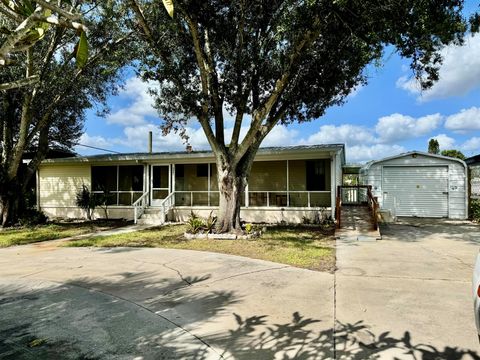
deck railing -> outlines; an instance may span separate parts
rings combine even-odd
[[[378,229],[379,206],[378,202],[378,198],[373,196],[372,186],[368,185],[341,185],[343,186],[338,186],[337,193],[336,210],[337,228],[340,228],[341,224],[341,210],[343,205],[368,205],[371,213],[374,231]]]

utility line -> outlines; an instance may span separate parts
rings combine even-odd
[[[72,143],[78,146],[82,146],[88,148],[89,148],[106,152],[118,154],[121,154],[121,152],[119,152],[112,150],[102,148],[86,145],[76,142]]]

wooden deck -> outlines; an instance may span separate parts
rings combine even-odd
[[[346,205],[341,207],[341,228],[336,230],[335,237],[349,240],[368,241],[373,241],[381,239],[381,235],[378,229],[374,231],[374,225],[371,212],[368,206],[363,206],[361,205],[351,206]]]

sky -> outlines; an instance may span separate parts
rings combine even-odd
[[[431,89],[421,92],[412,74],[408,60],[402,59],[391,49],[386,49],[382,66],[367,68],[368,85],[355,89],[344,105],[329,108],[324,116],[311,122],[275,127],[261,146],[278,146],[341,143],[346,144],[346,157],[348,163],[361,163],[413,150],[427,151],[429,138],[437,138],[441,149],[458,149],[468,157],[480,153],[480,34],[474,36],[468,35],[463,47],[449,46],[442,50],[444,60],[440,70],[440,78]],[[153,131],[153,151],[181,151],[186,149],[180,137],[174,134],[163,136],[159,127],[161,120],[152,106],[153,102],[147,90],[155,84],[144,83],[131,72],[126,70],[126,84],[118,95],[109,98],[110,113],[105,117],[97,117],[94,109],[88,111],[84,132],[78,143],[119,152],[147,152],[148,131]],[[210,149],[201,128],[192,124],[187,129],[193,150]],[[77,146],[75,150],[82,155],[102,153],[98,150]],[[466,14],[478,9],[478,2],[467,1],[465,9]],[[232,131],[232,117],[226,113],[226,138]]]

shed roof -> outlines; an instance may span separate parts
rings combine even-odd
[[[410,156],[415,154],[424,156],[429,157],[442,159],[460,163],[465,167],[467,167],[466,163],[462,160],[455,158],[441,155],[433,154],[427,152],[419,151],[413,150],[415,151],[411,151],[388,157],[378,160],[371,161],[365,164],[362,168],[362,170],[367,170],[374,164],[384,162],[390,160],[407,156]]]
[[[475,165],[480,164],[480,154],[478,155],[477,155],[470,157],[464,160],[467,165]]]
[[[99,162],[118,161],[139,161],[175,159],[197,159],[213,157],[213,151],[202,150],[189,152],[185,151],[173,152],[138,153],[105,154],[86,156],[80,156],[57,159],[49,159],[42,161],[43,164]],[[274,155],[280,153],[285,153],[320,152],[342,152],[342,163],[345,163],[345,144],[322,144],[320,145],[303,145],[283,147],[268,147],[260,148],[257,153],[259,155]]]

